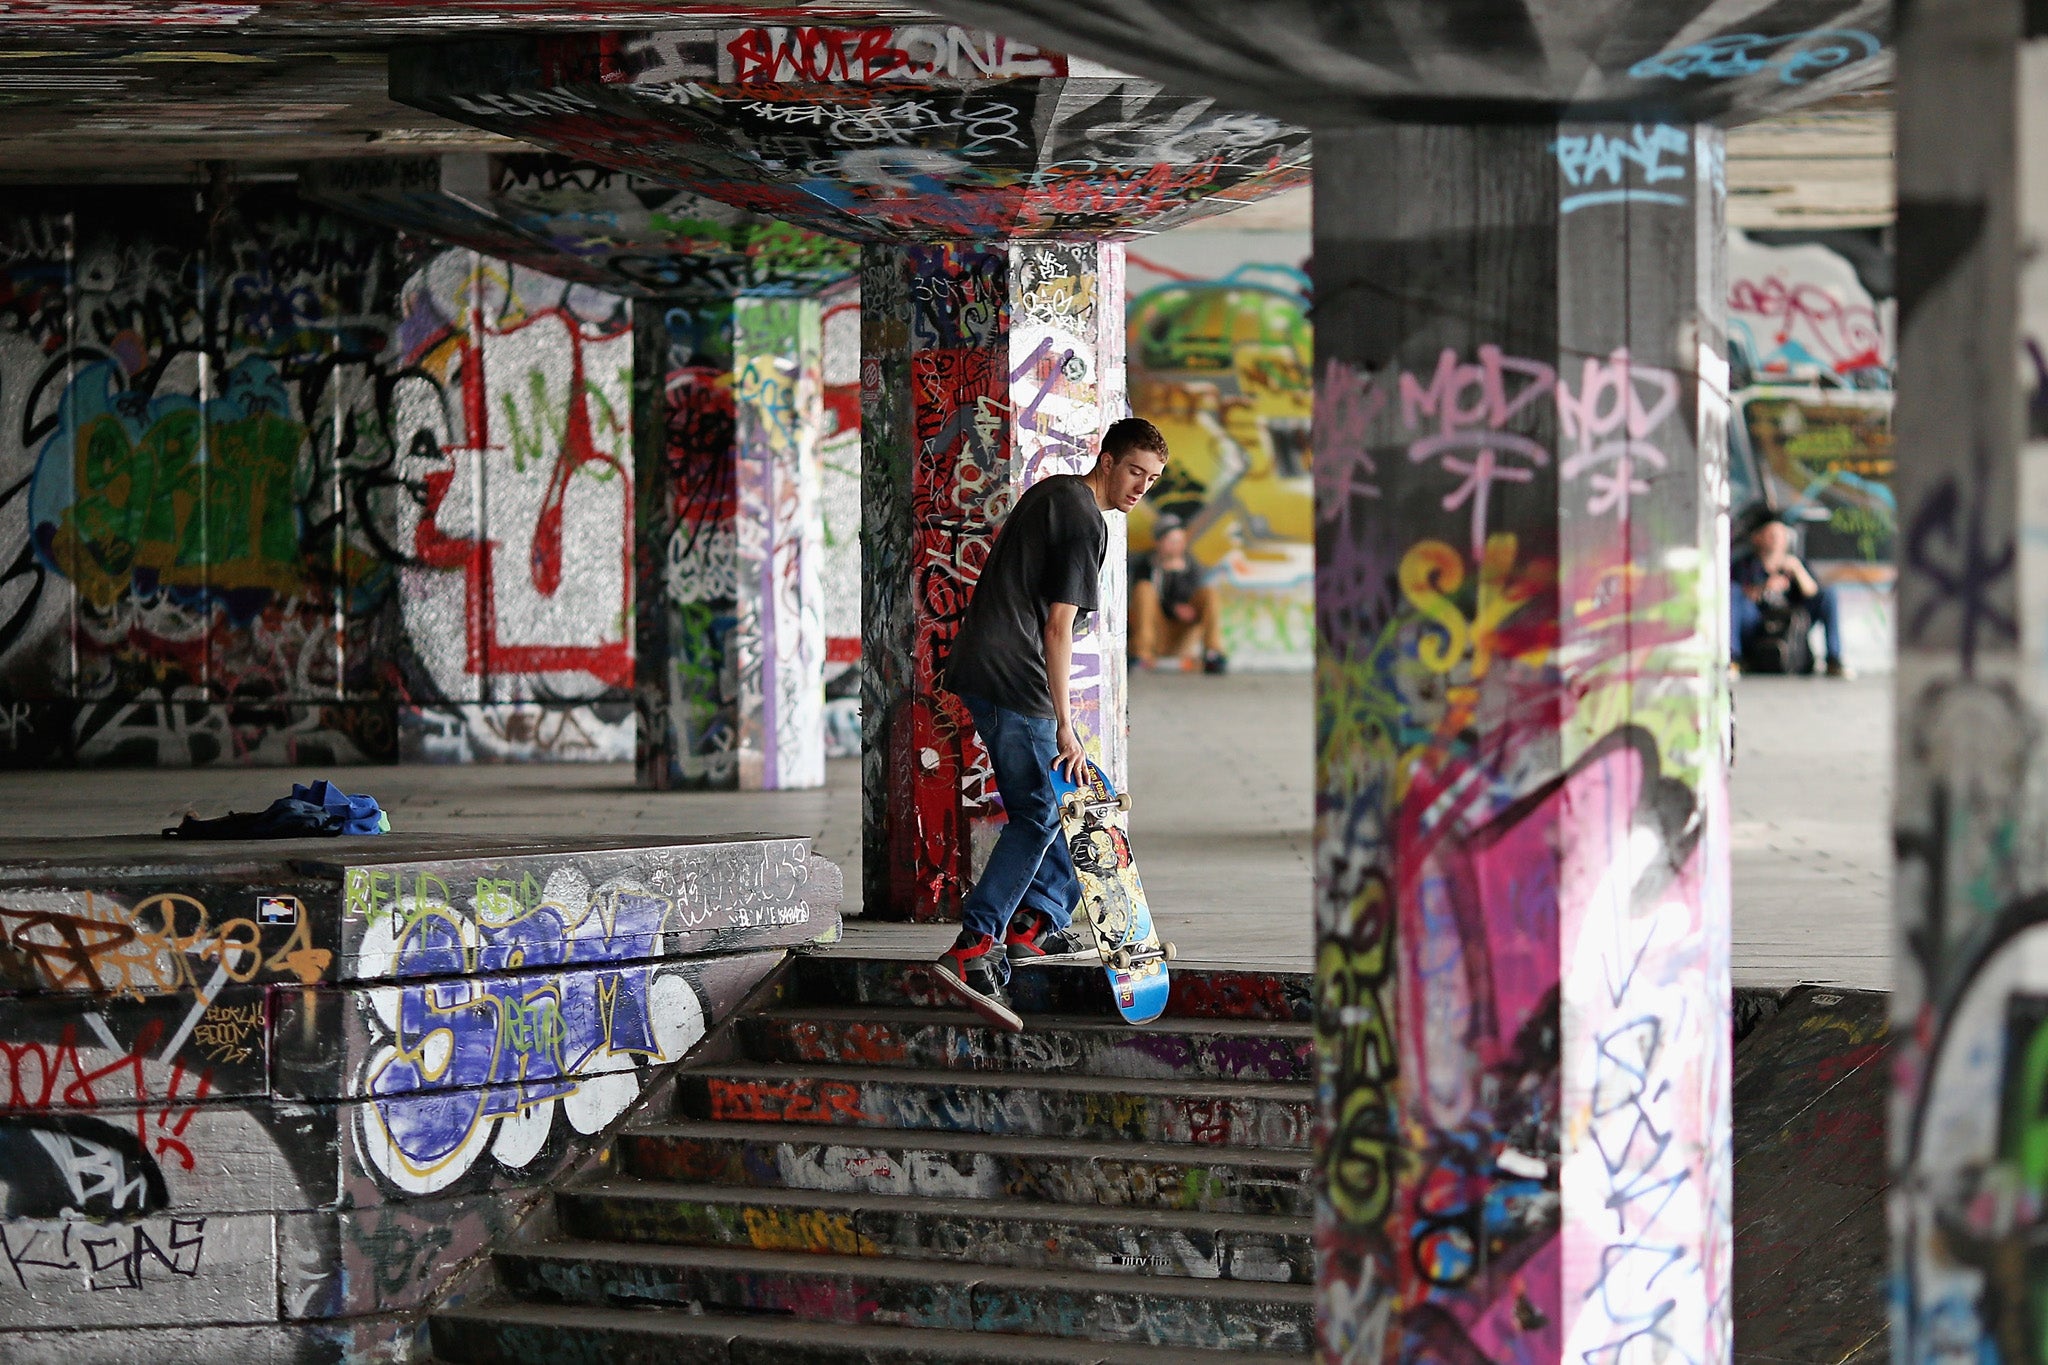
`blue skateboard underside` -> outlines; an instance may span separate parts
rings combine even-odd
[[[1082,884],[1085,914],[1091,919],[1105,950],[1158,942],[1145,894],[1130,855],[1128,840],[1120,814],[1113,809],[1089,815],[1083,829],[1068,838],[1069,849]],[[1104,967],[1119,1013],[1132,1024],[1150,1023],[1164,1012],[1170,993],[1170,976],[1164,958],[1155,958],[1128,968]],[[1090,801],[1114,801],[1119,793],[1091,759],[1085,795]],[[1055,769],[1052,774],[1056,798],[1062,804],[1071,793],[1084,790]]]

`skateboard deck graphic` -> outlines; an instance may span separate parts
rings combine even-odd
[[[1147,1024],[1158,1018],[1166,1007],[1171,986],[1167,963],[1174,955],[1173,944],[1161,944],[1137,870],[1133,864],[1127,831],[1128,797],[1119,793],[1091,759],[1084,784],[1077,786],[1056,769],[1052,774],[1063,834],[1082,887],[1081,913],[1089,920],[1117,1007],[1128,1023]]]

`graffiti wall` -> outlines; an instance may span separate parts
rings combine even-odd
[[[697,304],[649,302],[639,304],[636,411],[638,586],[636,629],[641,673],[637,768],[643,786],[717,789],[738,784],[738,668],[733,631],[737,621],[736,428],[733,382],[733,306],[728,299]]]
[[[1235,668],[1308,669],[1313,655],[1310,419],[1310,237],[1305,220],[1233,231],[1228,221],[1158,233],[1130,249],[1129,347],[1134,411],[1161,426],[1174,450],[1169,472],[1131,523],[1134,550],[1150,549],[1152,517],[1171,511],[1190,529],[1192,553],[1219,592],[1227,651]],[[1738,410],[1733,494],[1737,508],[1767,496],[1779,507],[1815,509],[1805,525],[1804,551],[1843,598],[1854,664],[1888,669],[1891,649],[1891,379],[1896,357],[1890,250],[1881,232],[1749,233],[1728,231],[1731,359]],[[1566,169],[1588,193],[1606,193],[1608,150],[1587,144]],[[1632,155],[1664,157],[1646,129],[1644,149],[1622,142]]]
[[[1892,296],[1890,251],[1880,231],[1844,231],[1801,234],[1779,231],[1755,235],[1731,228],[1728,233],[1730,358],[1738,381],[1807,381],[1822,376],[1856,387],[1889,389],[1896,364],[1896,301]]]
[[[766,789],[822,785],[830,727],[825,681],[833,626],[845,631],[844,598],[859,600],[857,542],[849,563],[848,542],[859,530],[843,516],[849,495],[858,516],[858,422],[846,433],[843,383],[836,410],[826,375],[825,317],[834,315],[845,370],[845,331],[859,327],[858,291],[846,288],[821,294],[757,293],[712,302],[644,301],[637,308],[644,381],[636,392],[637,454],[641,470],[638,641],[642,724],[637,764],[643,786]],[[841,653],[841,673],[858,664],[858,649]],[[858,743],[858,712],[840,723]],[[828,487],[826,450],[840,463]],[[837,525],[826,495],[839,500]]]
[[[329,762],[388,756],[396,750],[390,707],[349,704],[373,686],[375,660],[397,643],[400,547],[392,541],[400,486],[386,351],[398,288],[413,264],[394,237],[300,210],[282,195],[251,195],[219,220],[187,190],[134,192],[14,192],[0,225],[0,559],[0,692],[9,718],[0,761]]]
[[[1319,137],[1316,526],[1318,1043],[1321,1125],[1317,1244],[1319,1357],[1330,1361],[1721,1360],[1730,1349],[1725,696],[1724,391],[1717,378],[1721,285],[1695,235],[1719,230],[1720,136],[1710,129],[1382,129]],[[1653,199],[1609,197],[1574,207],[1554,162],[1648,142],[1668,168]],[[1633,158],[1616,158],[1617,178],[1646,173]]]
[[[1188,527],[1192,554],[1217,590],[1226,649],[1235,668],[1310,669],[1313,657],[1313,561],[1310,451],[1312,329],[1309,317],[1309,237],[1305,221],[1299,231],[1178,230],[1146,239],[1129,251],[1128,350],[1133,411],[1160,426],[1173,452],[1168,471],[1130,522],[1132,549],[1149,550],[1154,516],[1172,512]]]
[[[740,785],[747,790],[822,786],[825,778],[823,688],[825,629],[822,583],[824,560],[820,442],[823,406],[821,303],[815,298],[748,298],[736,303],[735,376],[737,491],[738,674],[740,725]]]
[[[746,840],[591,853],[579,847],[484,858],[414,846],[381,863],[252,858],[231,872],[14,867],[0,891],[0,1245],[0,1355],[13,1359],[19,1333],[50,1327],[112,1333],[129,1328],[212,1324],[222,1338],[191,1358],[226,1358],[231,1340],[267,1359],[327,1358],[314,1345],[348,1339],[352,1358],[392,1358],[390,1342],[413,1310],[532,1207],[544,1182],[588,1156],[661,1073],[737,1007],[792,945],[836,930],[840,878],[800,840]],[[93,1358],[141,1358],[96,1336]]]
[[[824,561],[822,578],[825,637],[825,745],[827,758],[859,758],[861,751],[861,583],[860,298],[857,278],[824,297],[821,319],[824,414],[820,443],[822,525]]]
[[[630,752],[630,469],[624,460],[631,343],[615,298],[465,252],[421,253],[390,232],[298,204],[285,190],[267,188],[200,199],[188,190],[19,191],[0,220],[0,706],[0,762],[326,763],[415,758],[617,757]]]
[[[2039,1359],[2048,1316],[2048,1277],[2039,1253],[2048,1187],[2048,803],[2044,805],[2043,602],[2048,534],[2037,474],[2048,453],[2048,255],[2048,209],[2035,168],[2048,164],[2048,37],[2022,42],[1998,13],[1940,5],[1907,13],[1901,45],[1900,120],[1920,136],[1900,144],[1900,253],[1914,287],[1903,320],[1899,436],[1899,662],[1893,839],[1897,857],[1890,1116],[1891,1340],[1897,1361]],[[1939,214],[1913,211],[1939,196],[1954,208]],[[1954,220],[1977,225],[1965,242],[1954,239]],[[1989,125],[2013,131],[1995,140],[1974,133]]]
[[[1841,602],[1846,660],[1860,669],[1889,672],[1894,658],[1894,541],[1896,525],[1892,428],[1895,318],[1892,252],[1884,234],[1873,231],[1770,233],[1768,243],[1737,230],[1729,232],[1729,310],[1736,417],[1732,424],[1731,505],[1738,515],[1759,501],[1792,515],[1800,528],[1800,552]]]
[[[917,919],[956,918],[963,893],[1001,825],[993,774],[964,707],[940,682],[971,593],[997,532],[1021,493],[1040,478],[1092,469],[1103,429],[1123,413],[1122,247],[1031,243],[988,247],[949,244],[866,250],[863,273],[862,442],[863,679],[866,913]],[[1072,676],[1075,729],[1117,783],[1125,781],[1127,742],[1122,611],[1099,612],[1076,637]],[[1125,600],[1123,518],[1112,516],[1100,598],[1111,605]]]
[[[432,256],[403,286],[395,345],[398,476],[424,496],[399,504],[395,538],[411,552],[400,574],[402,648],[394,681],[410,699],[433,698],[400,711],[404,756],[431,761],[486,759],[626,760],[633,752],[631,312],[623,298],[464,250]]]

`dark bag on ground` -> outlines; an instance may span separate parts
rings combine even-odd
[[[1761,674],[1810,674],[1814,667],[1810,636],[1812,624],[1811,615],[1803,605],[1767,602],[1760,604],[1761,622],[1751,635],[1741,662],[1745,671]]]

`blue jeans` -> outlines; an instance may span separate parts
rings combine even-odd
[[[1798,600],[1823,631],[1827,662],[1842,661],[1842,644],[1839,605],[1832,587],[1821,587],[1816,596]],[[1760,605],[1749,598],[1738,583],[1732,590],[1732,653],[1738,661],[1744,656],[1750,636],[1763,621]]]
[[[1056,721],[1017,713],[977,697],[962,696],[991,762],[1008,818],[980,878],[965,900],[962,919],[967,930],[992,936],[1000,942],[1014,913],[1021,907],[1043,912],[1057,929],[1065,929],[1079,905],[1081,890],[1060,825],[1050,770],[1057,753]],[[1008,958],[1000,951],[990,954],[990,965],[1001,980],[1008,981]]]

